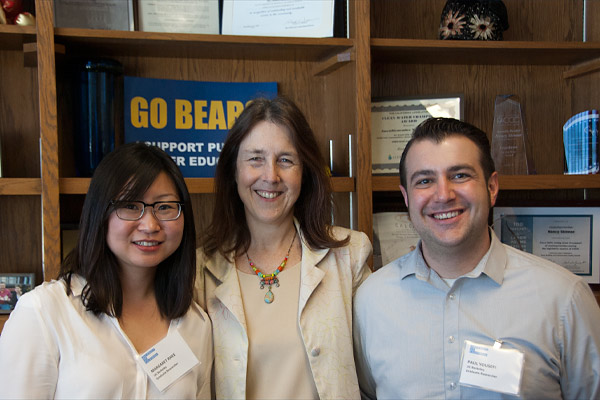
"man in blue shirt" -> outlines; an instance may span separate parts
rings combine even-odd
[[[408,399],[490,399],[517,396],[527,399],[595,399],[600,397],[600,309],[588,285],[580,278],[554,263],[502,244],[488,225],[489,211],[495,203],[499,190],[498,179],[486,134],[472,125],[452,119],[437,118],[427,120],[418,126],[403,153],[400,165],[401,190],[412,222],[421,238],[417,249],[383,267],[365,281],[354,298],[354,332],[357,366],[362,393],[367,398]]]

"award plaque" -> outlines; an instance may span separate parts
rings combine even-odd
[[[138,0],[138,19],[140,31],[157,32],[184,33],[213,34],[219,34],[219,0],[171,0],[167,1],[161,0]]]
[[[594,284],[600,283],[600,248],[597,244],[600,233],[600,208],[596,207],[493,207],[493,229],[501,242],[521,250],[549,260],[558,264],[583,278],[587,283]]]
[[[496,97],[495,106],[492,141],[491,145],[492,149],[492,156],[495,163],[496,169],[500,174],[509,175],[521,175],[534,174],[533,162],[528,152],[526,131],[524,123],[522,107],[517,96],[513,95],[500,95]]]
[[[134,17],[133,0],[96,0],[92,1],[70,0],[54,0],[55,24],[56,27],[82,28],[93,29],[134,31]]]

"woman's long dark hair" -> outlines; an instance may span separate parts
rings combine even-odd
[[[333,248],[345,245],[350,238],[339,240],[332,236],[330,221],[332,209],[331,195],[332,191],[330,179],[327,173],[325,163],[312,130],[300,109],[289,99],[280,96],[273,99],[262,98],[253,100],[243,111],[229,132],[219,157],[215,175],[215,185],[216,197],[212,220],[202,240],[204,252],[209,256],[218,251],[226,257],[232,252],[239,254],[247,250],[251,242],[250,232],[246,222],[245,209],[237,190],[236,176],[237,158],[241,143],[258,123],[266,121],[276,124],[290,133],[292,141],[299,155],[303,171],[300,194],[294,206],[294,215],[299,222],[306,243],[313,249]]]
[[[80,221],[78,242],[74,249],[64,260],[59,275],[67,283],[67,293],[71,293],[71,280],[74,273],[86,279],[87,283],[83,290],[82,300],[88,310],[98,314],[104,313],[118,318],[122,313],[123,298],[117,259],[107,245],[108,217],[114,211],[111,200],[139,200],[152,184],[160,173],[165,172],[175,185],[179,199],[183,204],[184,229],[182,241],[177,250],[157,267],[154,285],[156,299],[160,313],[165,318],[172,319],[184,316],[191,304],[196,273],[195,240],[195,230],[193,213],[189,194],[182,174],[171,158],[159,148],[141,143],[133,143],[120,146],[101,161],[92,178],[84,203]]]

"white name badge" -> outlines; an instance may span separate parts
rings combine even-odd
[[[138,360],[144,370],[161,393],[162,392],[200,362],[176,329],[173,329],[168,335],[149,350],[142,355]]]
[[[476,387],[491,391],[515,395],[519,395],[524,358],[524,354],[518,350],[510,349],[500,349],[502,342],[498,341],[492,346],[480,344],[465,340],[460,378],[459,383],[462,385]]]

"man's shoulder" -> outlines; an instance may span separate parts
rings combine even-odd
[[[507,256],[507,272],[509,273],[513,270],[519,270],[531,275],[535,276],[537,281],[543,281],[547,283],[553,282],[575,283],[583,279],[576,275],[566,268],[549,260],[514,248],[503,243]]]
[[[411,253],[409,253],[397,259],[396,259],[373,272],[358,289],[357,297],[361,291],[364,295],[369,295],[376,291],[380,291],[382,287],[395,286],[399,285],[406,273],[406,269],[409,267],[411,258]]]

